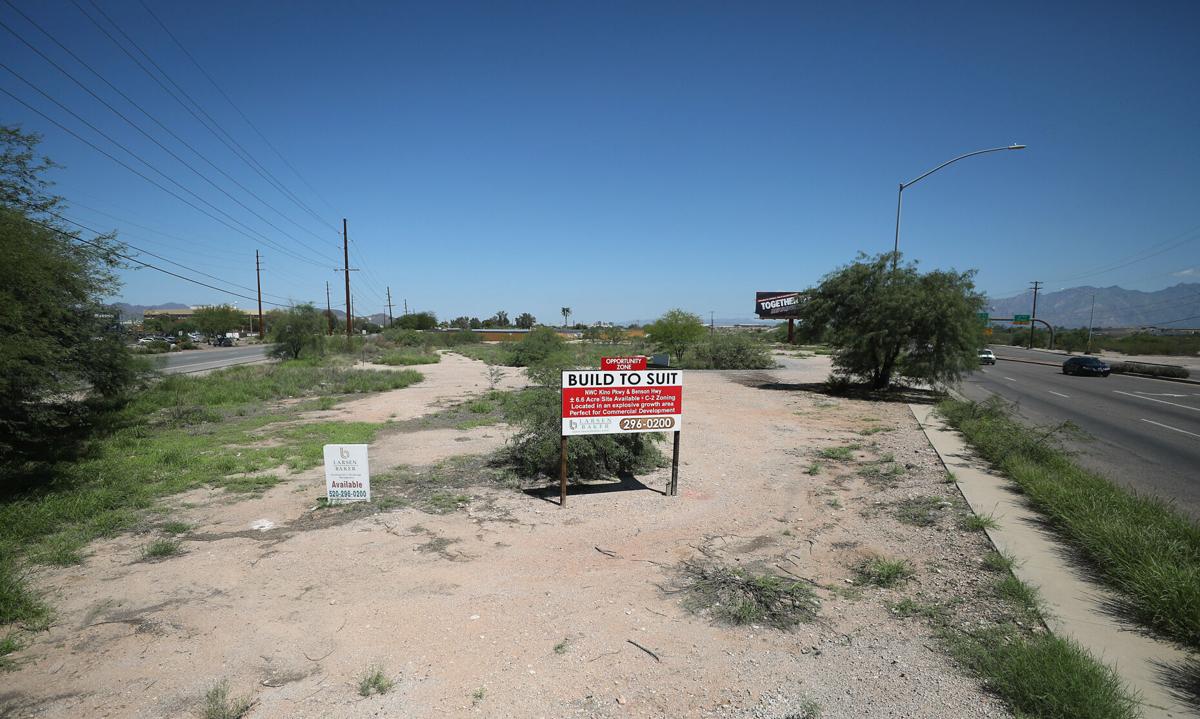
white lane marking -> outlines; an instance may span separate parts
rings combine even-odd
[[[1003,378],[1010,381],[1014,382],[1018,381],[1013,378],[1005,376]]]
[[[1135,391],[1136,394],[1141,395],[1162,397],[1183,398],[1189,396],[1185,394],[1161,393],[1152,393],[1139,391]]]
[[[1142,418],[1141,421],[1146,422],[1161,427],[1178,432],[1195,437],[1200,438],[1200,434],[1193,433],[1151,420]]]
[[[1064,394],[1054,391],[1050,390],[1049,392],[1052,394],[1065,398],[1069,398],[1069,395]]]
[[[1115,393],[1132,397],[1161,403],[1200,412],[1200,408],[1167,401],[1139,395],[1118,390],[1114,390]]]

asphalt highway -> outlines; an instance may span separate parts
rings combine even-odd
[[[265,360],[269,345],[250,345],[237,347],[213,347],[200,350],[191,350],[159,355],[166,359],[161,371],[168,374],[207,371],[233,365]]]
[[[1177,507],[1200,520],[1200,385],[1118,375],[1106,377],[1068,376],[1061,373],[1063,357],[1005,347],[993,347],[999,361],[996,365],[982,367],[963,381],[962,392],[971,399],[981,400],[993,393],[1017,404],[1019,415],[1037,424],[1054,425],[1070,419],[1091,437],[1067,443],[1082,464],[1138,491],[1174,501]],[[1056,363],[1052,366],[1014,361],[1014,358]]]

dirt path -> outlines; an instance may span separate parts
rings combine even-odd
[[[324,488],[319,470],[296,476],[260,498],[235,502],[218,492],[194,492],[178,501],[195,527],[179,556],[156,562],[137,561],[145,535],[98,543],[84,566],[45,572],[40,582],[60,612],[52,629],[19,655],[23,667],[3,677],[0,716],[195,717],[206,689],[226,679],[233,695],[254,697],[253,717],[767,717],[799,716],[806,700],[818,702],[825,717],[1000,717],[1008,714],[943,658],[923,622],[895,617],[886,605],[906,596],[929,602],[972,597],[951,609],[989,622],[989,606],[977,597],[984,538],[955,527],[964,506],[905,406],[832,399],[795,387],[825,377],[828,360],[812,358],[766,373],[688,373],[679,498],[663,497],[667,469],[622,485],[575,490],[565,511],[536,495],[500,488],[474,488],[466,508],[439,516],[408,508],[326,522],[309,510]],[[781,568],[821,584],[819,618],[789,633],[757,626],[721,627],[685,610],[673,589],[677,563],[705,555],[735,565]],[[357,419],[420,416],[463,387],[481,382],[481,364],[455,357],[437,366],[441,380],[339,406],[324,415]],[[385,464],[424,463],[499,446],[503,428],[385,434],[373,451],[373,472]],[[900,590],[852,587],[853,565],[874,554],[909,558],[918,575]],[[934,524],[915,528],[895,520],[892,507],[903,498],[945,496]],[[372,664],[381,666],[396,686],[383,696],[359,697],[356,681]],[[854,471],[890,454],[904,474],[875,484]],[[848,462],[815,460],[817,448],[862,443]]]

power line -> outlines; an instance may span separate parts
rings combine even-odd
[[[256,241],[260,238],[269,245],[296,259],[321,267],[325,265],[296,254],[281,246],[260,233],[249,228],[161,171],[122,144],[107,135],[90,123],[43,92],[35,86],[31,85],[35,90],[55,103],[106,139],[170,182],[208,206],[246,228],[242,229],[200,207],[132,167],[20,98],[1,86],[0,91],[85,144],[147,181],[205,215],[234,231]],[[246,230],[259,234],[257,239]],[[13,72],[8,67],[0,63],[0,67]],[[13,73],[20,79],[24,81],[20,76]]]
[[[121,244],[142,253],[215,281],[221,282],[232,287],[252,292],[256,290],[204,272],[195,268],[181,263],[132,244],[122,241]],[[46,213],[64,221],[99,235],[106,234],[94,228],[66,217],[53,211],[46,211]],[[265,293],[269,296],[287,301],[291,298]]]
[[[330,203],[325,200],[306,179],[268,139],[230,97],[163,22],[143,0],[138,0],[143,7],[195,66],[208,80],[217,91],[245,122],[312,193],[319,200],[332,211],[336,212]],[[336,232],[336,226],[323,220],[319,220]]]
[[[0,20],[0,26],[18,38],[21,42],[112,112],[188,169],[247,211],[286,237],[314,252],[321,253],[286,232],[254,210],[198,170],[97,94],[72,74],[20,35],[6,23]],[[136,155],[83,118],[11,68],[0,63],[5,70],[68,113],[132,155]],[[175,184],[232,219],[232,215],[225,213],[193,192],[172,179]],[[164,177],[168,176],[139,157],[137,158]]]
[[[92,0],[88,0],[89,4],[116,29],[119,34],[131,45],[185,98],[194,106],[195,110],[164,85],[157,75],[151,72],[119,42],[90,14],[84,10],[77,0],[71,0],[78,10],[90,21],[158,85],[232,152],[236,155],[261,177],[307,212],[323,222],[318,215],[300,201],[268,170],[247,150],[239,143],[197,102],[164,70],[101,8]],[[207,122],[196,114],[196,109],[207,118]]]
[[[255,301],[256,298],[234,292],[199,281],[143,261],[112,249],[96,242],[87,240],[47,223],[29,217],[25,218],[32,223],[57,233],[72,241],[88,245],[109,254],[194,284],[208,288],[238,298]],[[288,307],[288,305],[282,305],[275,303],[266,303],[279,307]]]
[[[320,240],[321,236],[294,220],[244,185],[181,137],[105,77],[9,0],[3,1],[72,58],[178,142],[243,191],[290,223]],[[319,255],[320,251],[291,236],[256,213],[180,158],[100,97],[39,50],[22,38],[24,43],[101,103],[176,159],[243,207],[286,236]]]

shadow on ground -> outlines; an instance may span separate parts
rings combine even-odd
[[[643,490],[666,495],[666,491],[650,487],[639,480],[632,473],[622,473],[616,480],[577,482],[568,485],[568,502],[571,497],[627,491],[638,491]],[[559,504],[559,497],[560,489],[558,484],[527,488],[522,490],[527,495],[554,504]]]
[[[947,396],[944,392],[927,389],[902,386],[894,386],[885,390],[875,390],[864,385],[832,386],[824,382],[792,383],[780,382],[777,377],[765,372],[761,372],[732,377],[733,381],[744,386],[756,389],[795,392],[808,392],[835,398],[875,401],[933,405]]]

